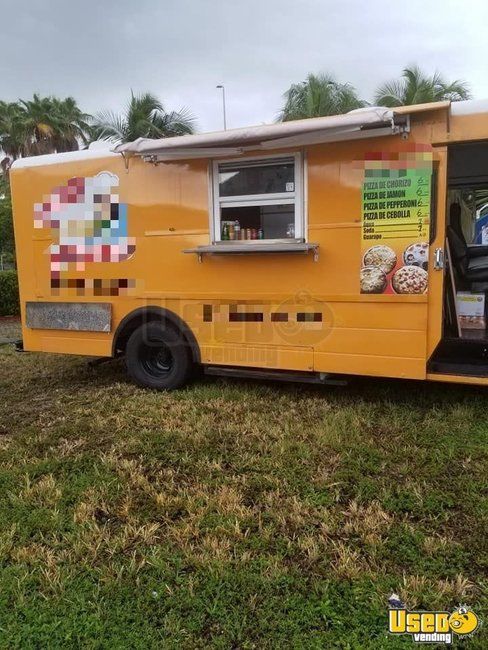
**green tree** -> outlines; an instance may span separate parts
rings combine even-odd
[[[13,261],[15,257],[15,250],[12,211],[10,189],[7,176],[4,173],[0,175],[0,255],[2,264],[6,261]]]
[[[72,97],[61,99],[54,97],[44,97],[34,94],[32,100],[20,100],[24,132],[23,155],[32,155],[77,150],[80,142],[87,144],[90,130],[89,121],[92,117],[81,111]]]
[[[6,171],[11,161],[21,156],[23,148],[24,139],[25,131],[24,133],[22,110],[19,104],[15,102],[8,102],[0,101],[0,148],[3,153],[1,160],[3,171]]]
[[[452,82],[447,82],[437,71],[431,76],[425,75],[417,65],[404,69],[400,79],[388,82],[379,87],[375,95],[375,105],[392,107],[434,102],[445,100],[457,101],[469,99],[471,96],[467,83],[458,79]]]
[[[75,150],[82,144],[86,144],[89,140],[91,116],[82,112],[73,98],[60,99],[55,97],[44,97],[34,94],[32,100],[20,100],[16,102],[0,102],[0,254],[3,262],[13,260],[15,255],[12,211],[8,171],[13,160],[24,156]]]
[[[292,85],[283,95],[285,102],[277,120],[285,121],[341,114],[364,106],[367,104],[359,98],[354,87],[347,83],[339,83],[331,76],[324,74],[309,74],[306,80]]]
[[[131,97],[123,114],[118,114],[108,111],[99,114],[94,118],[93,127],[95,139],[109,140],[116,143],[130,142],[139,138],[161,138],[194,133],[195,119],[189,110],[184,108],[179,111],[166,112],[162,103],[152,93],[144,93],[140,95],[135,95],[131,91]]]
[[[50,97],[44,97],[34,94],[32,100],[19,100],[24,139],[23,137],[22,154],[26,156],[51,153],[55,152],[54,139],[56,129],[55,124],[55,118],[52,100]]]
[[[81,143],[86,146],[90,142],[91,134],[91,124],[92,116],[81,111],[75,99],[71,97],[67,97],[64,99],[52,98],[52,112],[54,119],[54,145],[57,152],[78,150]]]
[[[13,160],[23,156],[69,151],[78,149],[80,144],[85,144],[89,141],[91,116],[83,113],[72,96],[62,99],[54,97],[44,97],[34,94],[32,100],[20,100],[16,102],[0,102],[0,147],[4,154],[2,161],[2,167],[5,172]]]

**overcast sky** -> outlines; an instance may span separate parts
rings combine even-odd
[[[352,82],[363,99],[371,100],[376,85],[399,75],[403,67],[416,62],[431,74],[436,68],[450,80],[461,78],[468,81],[475,98],[488,98],[488,1],[482,0],[406,0],[397,3],[380,0],[83,0],[0,0],[2,20],[0,26],[0,99],[11,100],[30,97],[33,92],[75,97],[83,109],[92,113],[102,109],[120,110],[126,103],[131,88],[137,92],[149,90],[159,96],[168,110],[188,106],[198,118],[198,130],[213,130],[222,128],[221,94],[214,86],[224,82],[227,96],[228,128],[273,121],[281,105],[281,96],[291,83],[304,79],[309,72],[332,72],[338,80]]]

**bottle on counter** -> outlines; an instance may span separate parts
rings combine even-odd
[[[239,240],[240,239],[241,229],[240,224],[238,220],[236,220],[234,226],[235,237],[234,238],[235,240]]]
[[[229,237],[228,238],[230,241],[235,240],[235,227],[234,223],[230,223],[228,226]]]
[[[258,238],[257,229],[253,228],[252,230],[251,228],[251,238],[252,240],[256,240]]]
[[[257,237],[259,240],[263,240],[264,238],[264,233],[263,228],[259,228],[258,230]]]
[[[224,222],[222,229],[222,233],[221,237],[222,241],[228,241],[229,239],[229,230],[227,222]]]

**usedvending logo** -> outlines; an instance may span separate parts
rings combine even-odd
[[[480,618],[467,606],[460,606],[452,612],[444,611],[408,611],[400,600],[394,593],[389,600],[390,604],[389,615],[389,633],[397,635],[410,635],[415,643],[443,643],[448,645],[453,643],[455,637],[470,637],[480,627]],[[391,601],[396,602],[393,606]]]

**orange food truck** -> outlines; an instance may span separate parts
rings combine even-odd
[[[485,315],[488,284],[488,225],[484,215],[488,206],[488,101],[450,102],[393,108],[369,107],[343,115],[156,140],[140,139],[109,151],[91,150],[20,159],[12,166],[11,177],[20,290],[24,350],[108,358],[124,354],[129,375],[140,385],[169,390],[183,385],[199,365],[209,373],[270,377],[328,383],[354,374],[488,385],[488,340]]]

